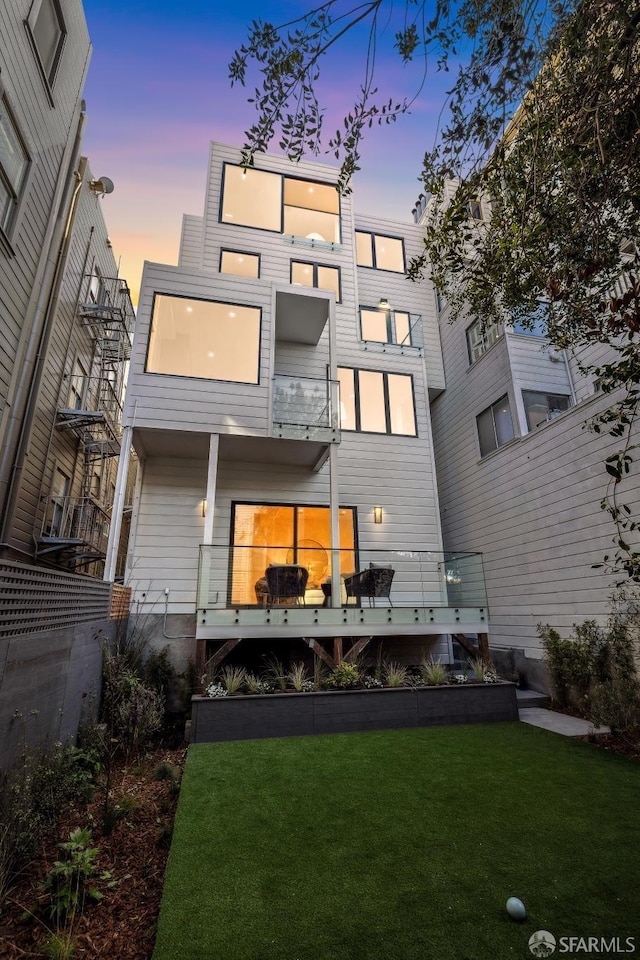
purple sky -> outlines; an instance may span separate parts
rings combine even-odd
[[[108,175],[115,183],[115,192],[104,199],[103,209],[117,256],[122,256],[121,274],[128,280],[136,297],[143,259],[176,263],[182,213],[201,213],[209,140],[241,145],[244,131],[253,121],[252,106],[245,101],[249,94],[243,87],[230,87],[227,67],[234,50],[246,39],[248,22],[258,17],[276,24],[298,16],[309,7],[303,0],[252,0],[223,11],[218,0],[153,0],[85,0],[85,10],[94,49],[86,92],[88,122],[84,148],[95,176]],[[358,210],[407,221],[421,188],[418,178],[423,152],[432,144],[448,78],[432,71],[410,114],[393,125],[369,131],[364,147],[362,168],[353,185]],[[362,76],[363,34],[344,45],[323,69],[323,96],[326,109],[325,134],[333,133],[352,101]],[[403,68],[392,47],[397,24],[390,24],[378,53],[378,84],[385,97],[412,96],[421,80],[421,66]],[[318,161],[332,163],[332,156],[319,156]]]

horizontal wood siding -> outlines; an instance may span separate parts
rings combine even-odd
[[[271,285],[261,280],[245,280],[241,285],[236,278],[219,274],[214,277],[201,271],[148,263],[144,267],[130,370],[125,420],[136,425],[168,429],[226,433],[267,434],[269,383],[271,375],[271,349],[270,340],[272,297]],[[145,368],[154,293],[215,300],[262,307],[262,319],[260,358],[260,384],[248,384],[145,373]]]
[[[617,448],[609,437],[595,435],[587,429],[590,418],[611,402],[601,395],[588,399],[531,433],[516,439],[480,460],[475,415],[507,392],[514,411],[514,387],[505,337],[500,340],[472,366],[468,365],[464,321],[453,324],[441,323],[447,389],[431,404],[445,549],[482,551],[489,599],[491,641],[497,646],[521,648],[533,657],[542,654],[535,625],[549,622],[567,636],[574,622],[594,617],[603,621],[607,616],[612,577],[590,567],[611,550],[612,524],[599,506],[607,484],[603,459]],[[524,338],[518,338],[514,367],[520,378],[518,389],[551,389],[556,367],[561,373],[565,365],[551,365],[545,355],[521,349]],[[633,480],[624,488],[623,499],[637,511],[640,507],[640,490]],[[540,381],[535,380],[535,364],[539,363]]]
[[[0,6],[0,88],[5,94],[31,159],[31,166],[24,187],[19,219],[9,230],[9,240],[16,256],[8,256],[0,246],[0,328],[2,335],[2,349],[0,353],[0,439],[4,431],[4,421],[21,374],[24,351],[32,326],[50,240],[50,231],[56,215],[79,116],[81,96],[90,54],[90,47],[81,0],[69,0],[63,5],[67,36],[53,90],[54,107],[49,101],[24,24],[31,6],[31,0],[5,0]]]
[[[55,427],[57,409],[68,405],[71,380],[78,358],[89,373],[98,373],[95,363],[96,343],[90,332],[77,315],[77,305],[88,297],[88,274],[98,268],[103,278],[116,277],[117,267],[103,218],[101,202],[88,185],[93,176],[88,168],[81,188],[71,241],[57,304],[52,322],[51,335],[38,396],[32,435],[21,476],[20,495],[11,528],[9,542],[13,548],[29,555],[33,554],[35,537],[40,533],[44,508],[43,497],[49,496],[56,466],[72,479],[70,495],[77,498],[81,495],[84,463],[84,454],[73,435]],[[105,465],[103,484],[114,483],[117,462],[114,458]]]
[[[202,266],[203,217],[185,214],[183,218],[178,261],[178,266],[183,267],[191,267],[199,270]]]

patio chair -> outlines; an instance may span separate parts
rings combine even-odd
[[[300,605],[300,599],[304,605],[305,592],[309,573],[307,569],[297,564],[285,564],[279,565],[273,564],[268,566],[265,572],[268,588],[268,604],[287,602],[285,603]]]
[[[362,598],[367,597],[370,606],[375,606],[375,598],[386,598],[390,606],[394,606],[389,596],[395,572],[391,565],[379,565],[371,563],[369,568],[345,577],[344,581],[347,597],[355,597],[359,606],[362,606]]]

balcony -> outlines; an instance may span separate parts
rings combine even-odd
[[[37,545],[37,558],[45,558],[68,564],[74,570],[105,558],[110,524],[109,514],[90,497],[73,498],[68,496],[51,496],[44,499],[45,507],[41,530]]]
[[[481,553],[423,551],[335,550],[335,562],[340,572],[340,598],[337,606],[332,605],[330,549],[318,545],[297,549],[262,545],[226,547],[202,545],[200,549],[197,596],[197,635],[199,639],[227,639],[233,637],[306,637],[391,635],[455,633],[482,633],[487,631],[488,613]],[[269,596],[266,572],[269,564],[300,567],[307,572],[303,591],[298,597]],[[372,576],[370,571],[378,571],[380,577]]]
[[[76,375],[71,378],[68,405],[57,410],[56,425],[60,430],[71,432],[82,444],[86,452],[101,457],[118,456],[120,449],[120,442],[122,431],[122,407],[120,386],[103,376]]]
[[[324,443],[338,443],[340,439],[339,394],[339,382],[331,380],[279,375],[273,378],[273,436],[280,438],[318,441]]]

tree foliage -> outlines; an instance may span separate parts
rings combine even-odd
[[[526,326],[544,301],[550,343],[576,351],[587,368],[591,344],[605,344],[609,355],[588,367],[613,400],[592,428],[609,431],[622,446],[605,464],[611,483],[602,505],[616,524],[615,550],[604,562],[613,569],[640,582],[640,554],[633,546],[636,524],[620,500],[620,487],[633,461],[633,433],[639,409],[640,253],[640,0],[405,0],[393,42],[400,62],[417,64],[416,95],[430,66],[452,74],[442,126],[435,146],[425,154],[422,174],[430,199],[426,220],[424,254],[410,265],[409,276],[417,280],[427,272],[451,305],[452,320],[468,313],[499,324],[515,319]],[[389,32],[386,18],[393,15],[391,0],[372,0],[354,5],[344,0],[331,0],[281,28],[254,21],[246,44],[235,55],[230,66],[231,81],[246,82],[251,64],[262,73],[253,96],[258,118],[246,135],[244,157],[247,165],[275,139],[291,160],[322,150],[322,108],[316,95],[322,57],[351,32],[367,26],[368,38],[363,82],[341,129],[326,141],[326,147],[342,164],[338,189],[348,193],[351,177],[359,167],[361,141],[368,126],[393,121],[410,108],[411,101],[378,100],[375,78],[376,52]],[[470,217],[470,205],[483,197],[484,219]]]

